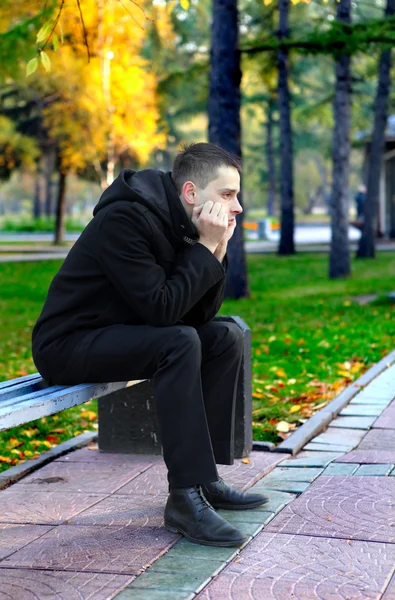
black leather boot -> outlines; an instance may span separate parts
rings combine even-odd
[[[254,508],[268,502],[268,498],[262,494],[241,492],[233,488],[220,478],[218,481],[203,485],[202,486],[202,490],[204,495],[210,504],[216,509],[241,510]]]
[[[172,489],[166,504],[164,516],[165,522],[165,526],[169,531],[181,534],[191,541],[199,544],[223,547],[240,546],[245,542],[246,538],[243,533],[234,527],[219,515],[207,501],[202,492],[200,486],[178,489]]]

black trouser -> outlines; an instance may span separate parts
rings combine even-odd
[[[156,406],[161,434],[164,461],[168,469],[168,479],[171,487],[184,487],[211,482],[219,479],[215,463],[232,464],[234,457],[234,421],[236,392],[242,354],[242,331],[236,324],[222,321],[213,321],[195,329],[181,324],[169,327],[117,325],[82,333],[80,338],[74,335],[70,349],[63,342],[58,364],[66,365],[61,371],[48,373],[43,355],[41,360],[34,357],[40,373],[53,384],[67,385],[148,379],[153,379]],[[52,346],[50,363],[54,364],[56,348]]]

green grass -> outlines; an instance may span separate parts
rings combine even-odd
[[[394,290],[395,254],[382,252],[375,261],[353,261],[352,279],[331,281],[327,277],[327,255],[302,254],[290,257],[279,257],[275,255],[253,255],[248,257],[251,299],[224,302],[221,314],[240,315],[252,329],[254,413],[254,438],[278,441],[312,414],[370,366],[395,347],[395,305],[386,299],[385,294]],[[42,261],[34,263],[0,263],[0,381],[36,371],[31,357],[30,342],[31,330],[43,304],[50,281],[60,266],[61,261]],[[96,405],[95,401],[5,432],[0,433],[0,471],[84,431],[98,428],[95,417]],[[353,296],[376,293],[381,297],[374,303],[362,307],[353,300]]]

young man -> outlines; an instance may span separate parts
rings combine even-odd
[[[239,492],[219,478],[215,464],[233,464],[234,403],[242,350],[241,330],[230,322],[212,322],[222,303],[225,280],[227,244],[236,227],[236,216],[242,212],[238,199],[240,162],[233,156],[213,144],[199,143],[188,147],[176,157],[172,174],[150,169],[137,172],[125,169],[103,194],[93,213],[94,217],[79,237],[50,286],[45,304],[33,331],[32,341],[34,362],[42,376],[52,384],[67,385],[131,380],[149,378],[154,382],[156,408],[160,426],[164,461],[168,469],[169,495],[165,510],[165,526],[198,543],[221,546],[242,545],[245,536],[219,515],[215,508],[239,509],[255,507],[267,501],[264,496]]]

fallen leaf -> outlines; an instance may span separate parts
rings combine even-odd
[[[291,432],[287,433],[285,433],[279,432],[278,435],[281,439],[286,440],[289,436],[290,438]]]
[[[85,410],[80,413],[80,417],[82,418],[86,418],[91,421],[96,420],[97,418],[97,412]]]
[[[289,411],[290,413],[294,413],[299,411],[301,410],[301,406],[299,405],[295,405],[291,407]]]
[[[250,464],[250,459],[248,458],[244,458],[240,461],[244,464]]]
[[[262,393],[258,393],[254,392],[252,395],[252,397],[256,398],[261,399],[263,398],[263,394]]]
[[[45,440],[51,443],[59,443],[60,439],[60,438],[56,436],[48,435]]]
[[[276,375],[281,378],[286,378],[286,374],[284,370],[285,369],[279,368],[276,371]]]
[[[279,432],[285,433],[289,432],[290,427],[289,423],[285,422],[286,421],[281,421],[277,424],[276,429]]]
[[[2,456],[0,454],[0,462],[6,463],[10,464],[12,461],[13,460],[8,457]]]
[[[17,439],[13,437],[12,436],[9,440],[9,444],[10,444],[12,448],[16,448],[21,446],[24,445],[24,442]]]

